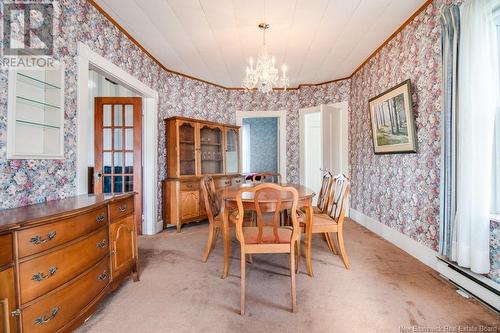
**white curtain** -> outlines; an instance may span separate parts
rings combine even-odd
[[[498,54],[496,35],[496,30],[493,19],[493,4],[499,0],[465,0],[461,8],[461,34],[459,50],[459,94],[458,117],[458,151],[457,162],[458,170],[456,231],[452,253],[452,260],[456,260],[460,266],[470,267],[473,272],[484,274],[490,271],[489,256],[489,230],[491,214],[492,164],[494,123],[498,86]]]

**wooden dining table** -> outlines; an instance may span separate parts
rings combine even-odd
[[[230,253],[231,249],[230,242],[230,213],[237,209],[236,195],[242,188],[251,188],[258,185],[258,183],[244,183],[228,186],[221,190],[220,194],[222,198],[222,211],[223,217],[222,232],[224,247],[224,265],[222,279],[228,276],[230,261]],[[294,187],[298,192],[298,208],[304,210],[306,218],[305,245],[306,268],[309,276],[313,276],[311,261],[311,245],[312,231],[311,227],[313,210],[312,205],[312,200],[316,193],[302,185],[296,184],[288,183],[280,185]],[[245,211],[251,211],[255,209],[253,194],[249,193],[243,193],[242,197],[242,201]],[[291,208],[292,198],[284,196],[282,199],[282,204],[286,208],[287,202]]]

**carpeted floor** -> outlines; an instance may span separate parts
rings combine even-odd
[[[106,333],[123,332],[159,333],[164,332],[345,332],[412,332],[433,331],[446,326],[456,328],[487,326],[499,326],[500,317],[486,309],[476,302],[459,296],[453,287],[441,279],[438,274],[409,255],[355,223],[348,222],[345,229],[346,246],[353,268],[346,271],[340,259],[329,251],[322,237],[313,236],[313,262],[314,278],[308,277],[303,271],[297,277],[298,313],[290,313],[288,259],[286,255],[255,255],[253,266],[247,265],[247,291],[246,316],[239,316],[239,245],[235,239],[232,243],[232,258],[230,276],[225,280],[221,280],[223,246],[220,238],[207,263],[202,263],[201,259],[207,236],[207,224],[183,227],[181,234],[170,231],[140,239],[141,282],[135,283],[128,281],[108,298],[78,332]],[[413,326],[417,330],[404,330]]]

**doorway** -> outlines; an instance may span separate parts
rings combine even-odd
[[[241,126],[240,148],[242,159],[242,172],[247,173],[268,171],[280,173],[285,180],[286,178],[286,111],[239,111],[236,113],[237,125]]]
[[[77,110],[78,138],[88,138],[92,126],[89,122],[89,113],[95,111],[89,108],[89,77],[90,69],[98,72],[117,84],[137,93],[142,99],[142,172],[143,176],[142,193],[142,199],[143,217],[137,221],[138,229],[144,234],[152,235],[163,230],[163,222],[159,216],[157,207],[159,190],[158,173],[158,92],[136,78],[89,48],[85,43],[78,42],[78,48],[77,65],[78,69],[77,80],[78,87],[77,102]],[[89,150],[94,150],[94,146],[90,144],[89,140],[77,140],[77,161],[76,165],[77,173],[76,183],[77,187],[77,194],[88,194],[89,181],[88,160]]]
[[[301,184],[311,189],[316,190],[320,188],[321,181],[323,172],[329,171],[334,175],[341,174],[348,175],[348,104],[344,102],[326,105],[321,105],[314,107],[299,110],[300,125],[300,180]]]

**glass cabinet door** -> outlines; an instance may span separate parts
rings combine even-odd
[[[178,134],[179,132],[179,152],[180,176],[190,176],[196,174],[196,161],[195,130],[194,125],[187,123],[183,123],[179,125]]]
[[[224,172],[223,167],[223,133],[221,127],[211,127],[205,124],[200,130],[201,158],[201,174],[221,174]]]
[[[238,147],[239,141],[239,135],[237,130],[233,128],[227,128],[226,131],[226,173],[239,173],[239,151]]]

